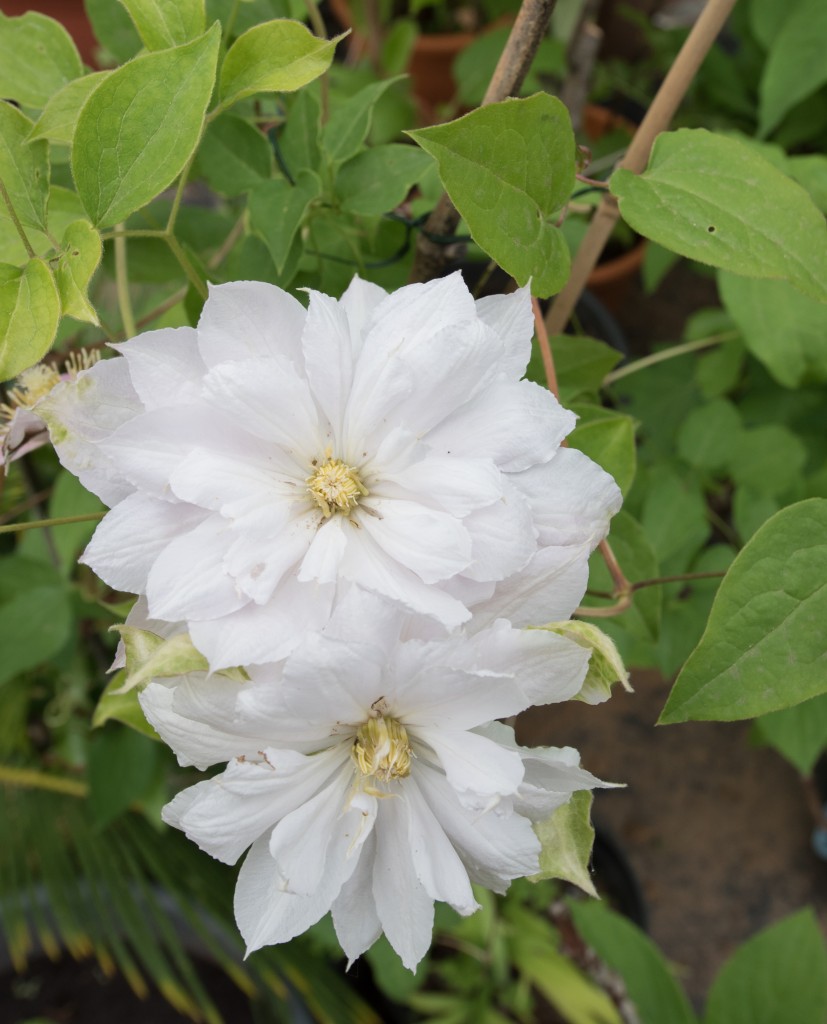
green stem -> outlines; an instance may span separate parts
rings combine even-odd
[[[326,31],[324,22],[320,14],[317,3],[313,0],[303,0],[307,11],[309,21],[315,34],[320,38],[326,39]]]
[[[123,230],[114,230],[102,233],[101,237],[103,241],[114,240],[118,238],[139,238],[143,237],[158,238],[166,238],[168,233],[164,230],[156,229],[127,229]]]
[[[685,582],[706,579],[722,578],[727,574],[723,571],[710,571],[706,572],[688,573],[642,580],[632,583],[632,590],[635,591],[644,588],[657,585],[664,585],[679,582]]]
[[[225,48],[228,45],[230,37],[234,28],[240,6],[241,0],[233,0],[233,4],[229,12],[223,28],[222,39],[222,43]]]
[[[127,261],[126,237],[118,233],[114,239],[115,271],[117,298],[124,332],[128,338],[133,337],[137,332],[129,291]],[[118,230],[122,230],[122,226],[118,225]]]
[[[204,300],[208,299],[208,290],[206,284],[195,269],[177,238],[170,234],[165,238],[173,254],[178,261],[189,281]]]
[[[177,218],[184,191],[195,156],[195,151],[192,155],[181,172],[166,227],[166,236],[172,235]]]
[[[38,528],[45,528],[81,522],[101,520],[106,512],[97,512],[76,516],[53,518],[21,523],[16,523],[0,526],[0,534],[20,532]]]
[[[602,386],[606,386],[646,368],[664,361],[718,344],[734,340],[740,336],[739,332],[732,330],[681,344],[645,357],[628,364],[608,374],[604,379]]]
[[[12,221],[30,258],[36,258],[36,254],[17,215],[8,192],[1,178],[0,180],[0,193],[7,207]]]
[[[85,798],[88,794],[88,785],[83,781],[59,776],[55,776],[31,769],[17,768],[12,766],[0,764],[0,784],[16,786],[26,788],[33,788],[51,791],[79,798]]]

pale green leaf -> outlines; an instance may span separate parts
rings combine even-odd
[[[568,438],[570,446],[583,452],[614,477],[622,492],[626,494],[634,479],[636,469],[635,424],[631,417],[597,405],[573,404],[570,408],[578,415],[578,424]]]
[[[204,0],[120,0],[132,19],[145,46],[150,50],[158,50],[180,45],[191,41],[203,33],[205,29],[205,15]]]
[[[54,271],[57,286],[61,301],[62,313],[81,321],[97,325],[99,321],[95,310],[88,298],[88,286],[100,262],[102,251],[102,242],[99,234],[87,220],[79,220],[70,225],[64,234],[61,245],[61,254]]]
[[[61,586],[38,586],[18,594],[0,606],[0,649],[3,653],[0,659],[0,683],[4,683],[20,673],[35,667],[55,656],[70,638],[72,625],[70,593]]]
[[[28,107],[42,108],[53,94],[70,81],[83,74],[83,66],[75,45],[66,29],[58,22],[40,13],[30,11],[19,17],[8,17],[0,12],[0,95],[5,99],[14,100]]]
[[[213,89],[221,30],[217,24],[193,43],[140,56],[115,71],[94,91],[80,113],[72,153],[72,170],[77,188],[88,214],[96,226],[115,224],[146,204],[175,180],[193,153],[201,133],[204,115]]]
[[[343,102],[332,112],[328,121],[322,131],[321,140],[323,148],[334,163],[341,163],[351,158],[359,152],[370,129],[374,109],[378,101],[387,89],[401,79],[398,77],[375,82],[363,88]]]
[[[292,92],[311,82],[327,71],[332,61],[336,45],[342,36],[327,41],[316,37],[300,22],[278,19],[255,26],[239,37],[230,48],[221,67],[219,94],[223,108],[259,92]]]
[[[618,169],[611,178],[611,190],[618,199],[622,216],[637,232],[684,256],[750,277],[786,280],[809,296],[827,303],[827,226],[807,192],[747,145],[733,138],[715,135],[703,129],[682,129],[662,134],[656,139],[647,171],[640,175]]]
[[[194,173],[201,175],[214,190],[225,196],[235,196],[270,178],[272,167],[272,152],[266,136],[254,126],[233,114],[225,113],[209,124],[199,146]]]
[[[612,685],[618,682],[628,691],[632,691],[627,672],[619,652],[613,640],[594,624],[586,621],[572,619],[562,622],[550,623],[542,628],[567,638],[591,652],[587,674],[579,692],[573,698],[592,705],[604,702],[611,696]]]
[[[336,180],[336,190],[342,198],[342,207],[351,213],[367,215],[378,215],[395,209],[406,197],[411,188],[431,163],[431,158],[420,149],[408,145],[389,144],[368,149],[349,160],[341,167]]]
[[[827,380],[827,306],[803,294],[785,281],[759,281],[719,271],[718,286],[722,302],[740,330],[747,349],[762,362],[779,383],[789,388],[799,387],[806,379]]]
[[[138,698],[138,689],[133,689],[123,693],[122,689],[125,681],[125,670],[114,675],[104,690],[92,714],[91,724],[93,728],[98,728],[111,720],[117,721],[130,727],[151,739],[160,740],[159,736],[143,714]]]
[[[738,948],[712,983],[703,1024],[822,1024],[827,1017],[827,952],[821,929],[812,910],[806,908],[767,928]]]
[[[43,140],[31,143],[27,141],[32,128],[32,122],[15,107],[0,100],[0,177],[16,214],[23,226],[45,230],[47,201],[49,185],[49,166],[48,143]],[[0,195],[0,204],[5,205]]]
[[[50,348],[56,333],[60,317],[60,299],[53,274],[44,259],[30,259],[22,269],[0,263],[0,380],[8,380],[40,360]]]
[[[718,470],[728,465],[733,456],[738,437],[742,429],[741,418],[736,407],[727,399],[719,398],[698,406],[689,414],[679,430],[677,438],[677,449],[682,458],[691,465],[701,469]]]
[[[691,720],[734,720],[748,718],[790,706],[827,691],[827,644],[823,628],[827,615],[827,500],[815,498],[787,507],[769,519],[743,548],[722,582],[715,599],[705,633],[677,679],[661,717],[663,724]]]
[[[574,792],[568,802],[559,808],[547,819],[534,825],[534,830],[541,844],[539,859],[540,871],[529,879],[534,882],[550,878],[563,879],[577,886],[591,896],[597,896],[589,870],[589,866],[594,838],[594,831],[591,821],[592,792],[588,790]]]
[[[577,931],[603,962],[622,978],[629,996],[636,1008],[641,1024],[696,1024],[696,1018],[684,993],[663,956],[651,939],[626,919],[613,911],[605,903],[570,901],[570,909]]]
[[[72,144],[79,114],[88,97],[108,75],[108,71],[101,71],[78,78],[69,83],[51,97],[39,118],[35,123],[30,135],[30,140],[47,139],[53,143],[68,145]]]
[[[141,48],[141,40],[125,8],[116,0],[84,0],[84,6],[95,36],[100,44],[117,63],[124,63],[136,55]]]
[[[807,190],[816,205],[823,213],[827,214],[827,156],[820,154],[804,154],[787,158],[786,165],[787,172]]]
[[[260,234],[269,250],[279,273],[283,271],[291,252],[291,247],[309,206],[322,192],[321,181],[313,171],[302,170],[294,186],[284,179],[274,179],[263,184],[251,191],[249,200],[250,227]]]
[[[545,93],[525,99],[512,99],[483,107],[447,124],[407,133],[437,160],[443,184],[478,245],[522,286],[531,278],[533,293],[545,297],[559,291],[569,276],[570,258],[566,241],[551,219],[567,200],[574,184],[575,163],[574,138],[567,110],[559,100]]]
[[[767,136],[794,106],[811,95],[827,82],[827,62],[824,58],[827,38],[827,4],[822,0],[801,0],[781,26],[778,36],[772,42],[759,87],[759,130],[761,135]]]
[[[784,709],[759,717],[755,722],[756,732],[759,738],[782,754],[803,776],[809,776],[822,753],[827,749],[827,694],[822,694],[793,707]]]
[[[206,658],[194,647],[188,634],[181,634],[165,639],[149,631],[125,625],[116,625],[111,628],[120,634],[125,649],[126,661],[126,670],[121,686],[111,692],[115,695],[120,695],[148,684],[152,679],[181,675],[191,672],[209,671]]]

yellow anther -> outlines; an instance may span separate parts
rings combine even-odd
[[[315,472],[305,480],[311,495],[323,512],[325,518],[329,518],[335,513],[349,514],[358,505],[360,498],[368,495],[368,490],[362,483],[356,470],[349,466],[341,460],[333,458],[328,448],[325,461],[316,465]]]
[[[396,719],[388,717],[370,718],[358,729],[352,751],[352,757],[361,774],[367,777],[373,777],[383,782],[407,777],[411,770],[411,759],[413,755],[405,728]]]

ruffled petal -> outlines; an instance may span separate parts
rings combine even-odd
[[[534,332],[534,319],[530,296],[530,286],[526,285],[510,294],[487,296],[476,301],[477,314],[506,344],[501,366],[502,371],[508,379],[517,380],[524,375],[531,353],[531,345]]]
[[[503,479],[501,499],[496,503],[474,511],[462,521],[472,540],[472,560],[462,574],[476,581],[501,580],[524,568],[537,550],[536,534],[531,507],[519,490]]]
[[[271,284],[247,281],[238,281],[211,287],[198,324],[198,342],[201,355],[206,365],[211,367],[227,360],[274,356],[290,359],[301,367],[300,340],[306,313],[301,304],[286,292]]]
[[[207,369],[199,353],[197,331],[189,327],[161,329],[144,333],[124,343],[110,346],[125,357],[133,386],[146,410],[189,403],[199,397],[201,380]]]
[[[348,967],[380,937],[383,928],[377,914],[372,888],[375,859],[375,835],[372,829],[364,844],[356,869],[343,886],[331,907],[332,918],[337,937],[343,950],[348,958]]]
[[[463,803],[462,793],[471,793],[473,806],[477,806],[479,802],[472,799],[478,794],[487,796],[498,795],[504,796],[515,793],[523,778],[524,768],[519,754],[472,732],[441,728],[419,727],[416,732],[417,740],[424,742],[435,752],[450,784],[457,790]]]

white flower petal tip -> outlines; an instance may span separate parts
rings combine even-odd
[[[274,285],[245,281],[212,286],[197,327],[151,331],[116,347],[119,353],[56,388],[39,406],[62,462],[109,505],[131,502],[109,517],[87,552],[87,563],[103,578],[147,597],[152,617],[185,625],[214,668],[227,664],[258,664],[285,656],[307,629],[321,629],[336,600],[319,592],[357,584],[453,630],[470,618],[475,603],[518,574],[537,580],[551,555],[575,552],[583,563],[617,505],[616,487],[584,456],[558,447],[575,420],[547,391],[521,379],[529,356],[532,320],[528,290],[475,302],[458,274],[426,284],[406,286],[391,294],[356,278],[340,300],[312,291],[308,309]],[[129,509],[142,514],[139,544]]]
[[[532,702],[528,690],[560,695],[577,691],[582,679],[582,649],[553,634],[525,633],[501,621],[472,635],[460,631],[433,641],[410,636],[416,621],[400,605],[354,587],[339,602],[326,629],[307,635],[284,662],[251,670],[251,680],[240,684],[219,676],[149,684],[140,699],[153,725],[184,761],[207,763],[227,760],[225,772],[180,793],[166,809],[164,818],[214,857],[232,863],[250,846],[240,872],[235,897],[236,919],[249,951],[298,936],[330,910],[344,952],[351,963],[384,932],[405,966],[413,971],[430,946],[435,901],[446,902],[463,916],[478,910],[472,883],[503,892],[512,880],[538,871],[540,844],[532,826],[566,801],[572,792],[603,784],[581,768],[574,750],[529,750],[516,745],[512,730],[491,720],[517,714]],[[541,656],[553,663],[555,683],[539,683]]]

